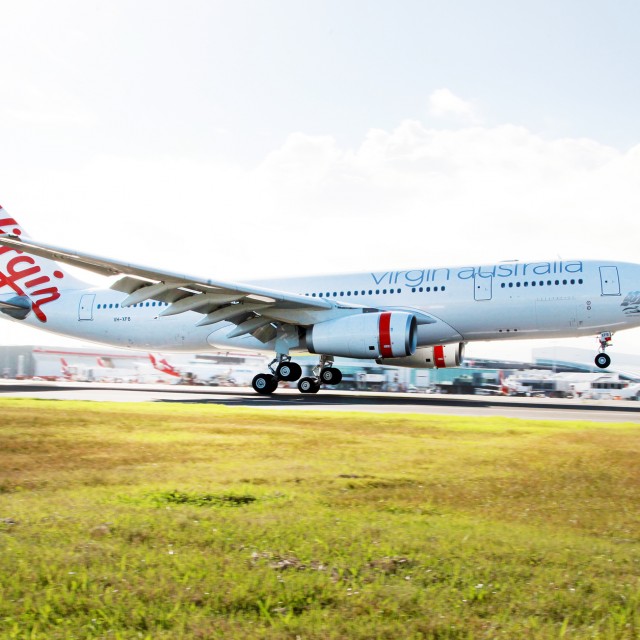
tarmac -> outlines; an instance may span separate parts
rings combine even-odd
[[[634,401],[530,398],[478,395],[469,396],[414,393],[388,393],[332,390],[324,387],[318,394],[301,394],[295,389],[278,389],[272,396],[259,396],[248,387],[209,387],[201,386],[95,383],[0,380],[0,397],[35,398],[58,400],[80,400],[110,402],[139,402],[205,404],[284,410],[309,410],[471,416],[499,416],[524,419],[640,423],[640,403]]]

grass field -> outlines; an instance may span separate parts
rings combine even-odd
[[[2,400],[0,404],[0,638],[183,638],[382,639],[577,638],[635,639],[640,635],[640,424],[616,425],[376,414],[260,411],[205,406]]]

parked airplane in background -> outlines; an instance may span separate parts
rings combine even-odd
[[[302,393],[316,393],[322,384],[337,385],[343,376],[332,363],[335,356],[376,360],[381,363],[418,368],[450,367],[461,364],[465,342],[481,340],[560,338],[597,334],[600,346],[595,362],[603,369],[611,363],[606,351],[613,331],[640,326],[640,265],[611,261],[558,260],[529,263],[507,262],[484,266],[449,267],[284,279],[243,284],[168,272],[40,243],[28,238],[18,223],[0,208],[0,314],[11,320],[69,336],[115,346],[149,350],[194,352],[225,347],[276,352],[268,372],[255,375],[252,386],[259,394],[273,393],[281,380],[296,381]],[[98,288],[81,281],[63,269],[61,263],[109,276],[121,276],[108,288]],[[296,352],[320,355],[313,376],[301,378],[301,367],[291,359]]]
[[[156,358],[153,354],[149,354],[150,361],[153,368],[167,375],[168,375],[180,378],[182,375],[179,370],[169,363],[166,358]]]
[[[74,380],[75,372],[75,367],[70,366],[65,358],[61,358],[61,370],[63,379],[69,381]]]
[[[156,357],[152,354],[148,354],[154,369],[168,375],[177,377],[190,384],[223,384],[246,385],[250,384],[256,372],[256,368],[246,364],[231,366],[227,363],[201,362],[190,362],[179,365],[173,365],[165,358]]]

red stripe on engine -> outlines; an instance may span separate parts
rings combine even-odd
[[[436,368],[446,368],[446,363],[444,353],[444,346],[438,345],[433,348],[434,359]]]
[[[384,312],[380,314],[379,329],[379,333],[380,355],[383,357],[393,357],[391,343],[390,327],[391,321],[391,312]]]

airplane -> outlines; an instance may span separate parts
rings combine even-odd
[[[135,369],[121,368],[115,367],[110,357],[102,357],[98,356],[95,365],[85,363],[69,364],[65,358],[60,358],[61,364],[62,378],[67,381],[115,382],[134,381],[138,379],[138,374]]]
[[[218,383],[228,383],[236,385],[243,385],[250,383],[255,373],[255,368],[245,364],[241,366],[231,366],[227,364],[208,362],[190,362],[186,364],[176,366],[168,362],[167,358],[161,358],[149,353],[149,358],[154,369],[168,375],[176,377],[193,384]]]
[[[167,271],[41,243],[28,237],[19,223],[0,207],[0,316],[59,334],[118,347],[168,352],[174,351],[193,352],[227,348],[276,353],[266,372],[255,375],[251,383],[257,394],[273,394],[280,381],[296,381],[300,393],[317,393],[322,385],[338,385],[343,376],[334,363],[335,356],[372,360],[382,364],[416,368],[456,367],[462,363],[465,344],[474,341],[566,338],[596,334],[599,344],[595,364],[604,370],[612,362],[605,350],[611,346],[612,332],[640,326],[640,265],[616,261],[562,260],[531,262],[506,261],[494,264],[291,278],[239,283]],[[119,276],[108,288],[89,285],[63,269],[65,264],[105,276]],[[296,353],[311,353],[320,356],[312,376],[302,377],[302,367],[292,359]]]
[[[182,376],[181,372],[168,362],[166,358],[156,358],[153,354],[149,353],[149,357],[151,364],[154,369],[159,371],[164,374],[179,378]]]
[[[70,381],[74,379],[75,372],[73,367],[69,365],[65,358],[61,358],[61,366],[62,378],[67,381]]]

